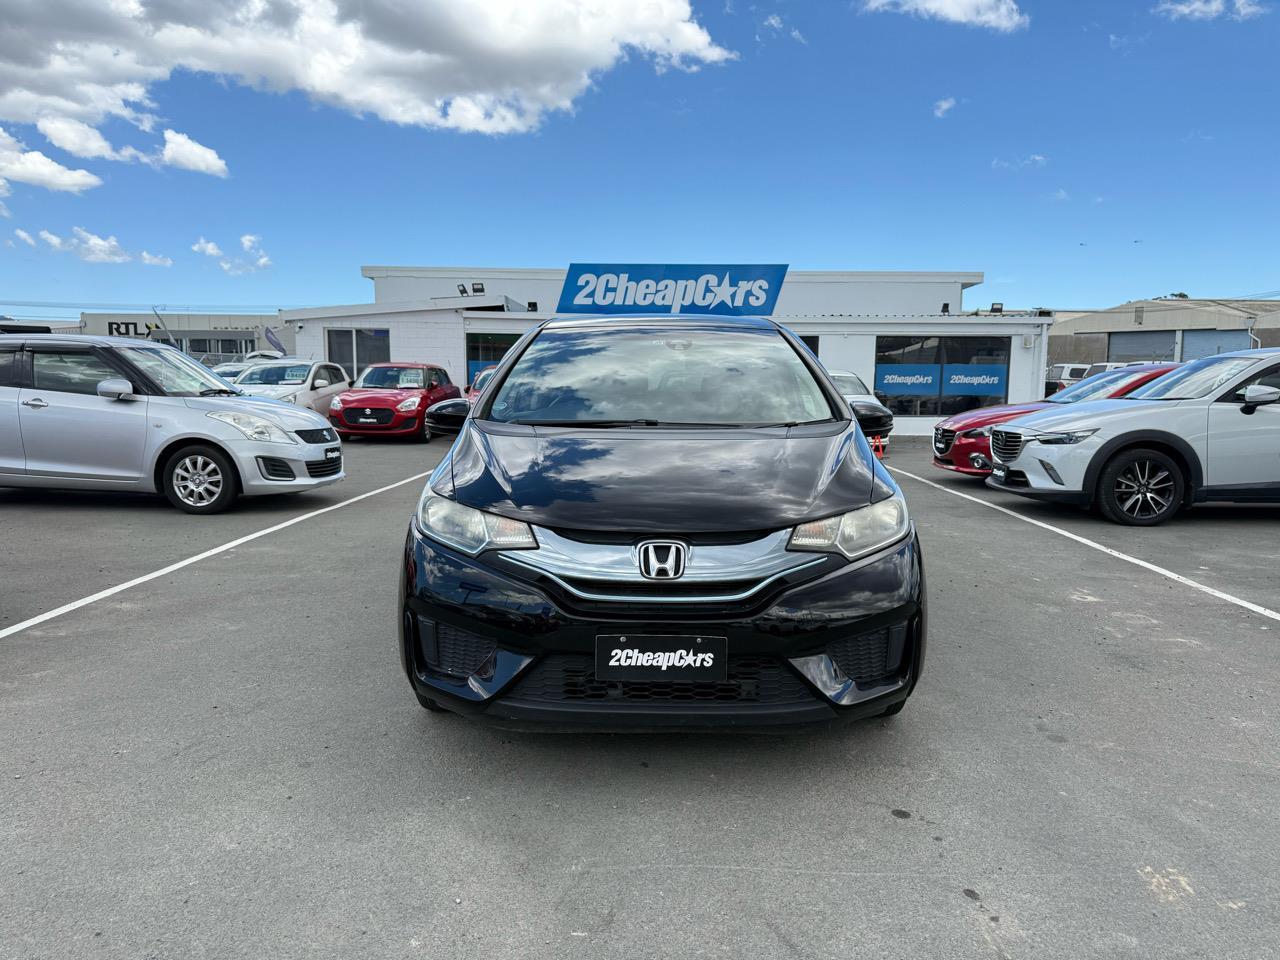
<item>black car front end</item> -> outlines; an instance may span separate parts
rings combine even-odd
[[[925,582],[919,543],[904,500],[820,366],[789,335],[766,321],[666,320],[552,325],[516,345],[425,489],[405,544],[401,577],[400,653],[407,677],[422,704],[511,723],[601,727],[773,726],[897,712],[920,676],[925,647]]]

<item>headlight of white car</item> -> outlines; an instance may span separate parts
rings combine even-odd
[[[794,528],[789,544],[790,549],[806,551],[839,551],[851,560],[874,552],[902,538],[909,531],[909,517],[905,501],[899,492],[891,497],[844,514],[802,524]]]
[[[1066,445],[1079,443],[1098,432],[1097,428],[1078,431],[1057,433],[1044,433],[1035,436],[1032,438],[1043,444],[1056,445]]]
[[[400,412],[411,412],[417,409],[421,402],[421,395],[416,395],[402,401],[396,406],[396,410]]]
[[[331,400],[329,406],[329,410],[337,410],[341,408],[343,402],[341,395],[335,395]]]
[[[210,418],[221,421],[237,429],[248,439],[267,442],[292,444],[297,442],[289,433],[267,419],[242,412],[228,411],[217,411],[206,414]]]
[[[486,549],[536,549],[538,545],[531,528],[526,523],[477,510],[460,504],[453,500],[441,496],[426,488],[418,505],[417,520],[423,532],[445,544],[474,555]]]

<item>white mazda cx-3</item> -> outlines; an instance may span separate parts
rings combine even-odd
[[[1179,508],[1199,502],[1280,502],[1280,348],[1228,353],[1187,363],[1123,398],[1081,403],[1066,410],[1046,410],[1001,425],[992,431],[993,471],[988,486],[1036,499],[1097,506],[1110,521],[1131,525],[1157,525],[1172,516]]]

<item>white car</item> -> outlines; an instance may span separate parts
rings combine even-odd
[[[1198,502],[1280,502],[1280,348],[1227,353],[1187,363],[1123,398],[1085,402],[1060,410],[1046,410],[997,426],[990,434],[994,463],[988,486],[1036,499],[1098,506],[1107,519],[1127,525],[1154,525],[1168,519],[1181,508]]]
[[[331,398],[353,385],[342,366],[325,361],[285,359],[256,363],[239,374],[234,382],[245,394],[281,400],[314,410],[327,416]]]

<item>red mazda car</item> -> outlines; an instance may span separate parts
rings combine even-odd
[[[497,365],[490,365],[480,370],[468,388],[466,394],[466,399],[473,405],[488,384],[497,368]]]
[[[430,438],[431,432],[424,414],[428,407],[443,400],[460,398],[461,392],[442,367],[430,364],[414,363],[379,363],[367,367],[351,389],[339,393],[330,402],[328,417],[340,437],[385,435],[411,437],[426,443]]]
[[[1137,365],[1104,372],[1080,381],[1060,391],[1043,401],[981,408],[954,415],[944,420],[935,427],[933,441],[934,467],[984,478],[991,473],[990,433],[993,426],[1053,406],[1084,401],[1122,397],[1179,365],[1171,363]]]

